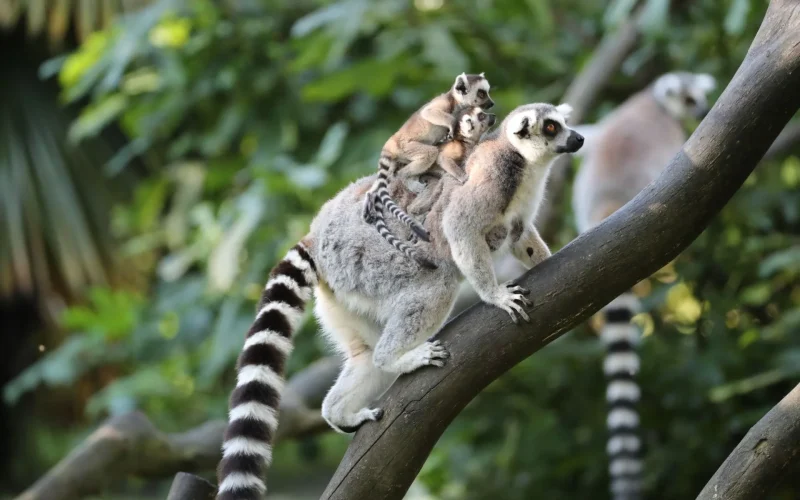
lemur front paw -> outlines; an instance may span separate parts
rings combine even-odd
[[[516,315],[518,314],[527,322],[531,320],[525,311],[523,306],[532,306],[531,302],[525,297],[530,291],[517,285],[511,281],[499,286],[490,302],[497,307],[502,309],[508,313],[515,324],[519,322]]]
[[[423,365],[442,367],[446,364],[446,360],[451,356],[439,339],[431,342],[427,342],[421,346],[422,364]]]
[[[456,180],[462,185],[466,183],[468,179],[468,176],[465,174],[457,176],[456,175]]]

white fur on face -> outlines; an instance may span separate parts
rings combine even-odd
[[[716,80],[709,74],[675,73],[668,73],[658,78],[655,82],[653,92],[656,100],[662,104],[672,116],[679,120],[694,116],[698,110],[706,107],[708,103],[707,94],[716,88]],[[686,102],[693,99],[694,103]]]
[[[548,106],[546,113],[539,117],[534,105],[525,105],[512,112],[504,121],[506,138],[530,164],[542,160],[548,161],[558,154],[557,149],[564,146],[572,130],[566,125],[566,114],[567,118],[573,109],[567,104],[562,104],[554,108]],[[546,138],[542,133],[542,127],[545,120],[552,120],[561,125],[561,130],[555,138]]]

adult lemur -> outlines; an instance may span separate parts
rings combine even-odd
[[[441,177],[441,171],[459,174],[459,178],[465,178],[462,165],[482,136],[495,123],[496,115],[484,112],[481,107],[471,107],[463,109],[459,114],[453,140],[438,145],[438,155],[436,163],[440,168],[435,167],[428,171],[428,177]],[[376,211],[375,216],[376,220],[375,225],[382,237],[409,258],[418,261],[423,267],[430,268],[436,267],[433,263],[420,255],[415,248],[399,239],[386,225],[383,208],[387,207],[401,222],[405,222],[403,217],[409,217],[392,199],[390,195],[391,187],[378,194],[375,203]],[[422,220],[427,214],[441,190],[441,185],[437,183],[421,192],[408,206],[408,211],[420,214]],[[410,238],[416,242],[416,237],[411,233]],[[420,181],[414,182],[422,186]]]
[[[586,231],[623,206],[658,176],[687,140],[681,121],[689,117],[702,118],[708,110],[707,93],[715,88],[715,80],[709,75],[677,72],[663,75],[647,88],[631,97],[598,124],[578,129],[587,133],[586,146],[581,153],[584,159],[573,186],[573,206],[579,232]],[[603,309],[605,323],[599,335],[608,348],[603,368],[609,383],[606,396],[609,406],[608,425],[610,436],[607,446],[612,495],[618,500],[636,500],[641,493],[642,454],[638,429],[639,419],[635,406],[640,397],[640,389],[633,378],[639,367],[639,359],[635,349],[639,336],[637,328],[629,322],[638,307],[638,299],[631,293],[625,293]]]
[[[465,163],[469,178],[464,185],[450,176],[442,176],[443,190],[432,206],[426,222],[432,238],[426,256],[438,263],[437,269],[422,269],[399,252],[385,252],[383,238],[362,219],[363,201],[376,177],[363,178],[346,188],[321,208],[307,236],[274,268],[264,290],[256,320],[249,331],[238,364],[237,386],[231,397],[229,424],[224,436],[223,457],[219,467],[219,500],[262,498],[266,488],[260,472],[271,460],[271,443],[276,429],[285,362],[292,348],[291,335],[314,288],[316,314],[325,333],[345,358],[341,373],[322,404],[322,415],[338,431],[351,432],[363,423],[381,418],[382,409],[368,407],[399,375],[426,366],[443,366],[449,355],[441,341],[427,341],[446,320],[463,277],[467,278],[485,301],[507,311],[516,323],[518,315],[526,318],[527,291],[518,286],[497,283],[492,267],[490,246],[505,248],[507,238],[512,252],[530,268],[551,254],[530,222],[537,210],[551,161],[560,154],[578,151],[584,139],[564,124],[571,109],[568,105],[530,104],[515,109],[489,138],[479,144]]]
[[[378,175],[373,185],[369,195],[365,197],[363,216],[365,221],[372,222],[375,218],[376,204],[379,199],[384,199],[384,208],[388,208],[391,212],[425,241],[429,240],[428,232],[394,204],[385,207],[391,200],[388,191],[389,180],[396,175],[405,179],[422,174],[432,167],[436,162],[439,152],[436,144],[453,138],[458,121],[457,117],[464,108],[477,106],[488,110],[495,104],[489,96],[490,85],[483,73],[477,75],[461,73],[457,78],[449,91],[436,97],[412,115],[395,134],[388,139],[381,152]],[[463,182],[465,177],[457,168],[453,169],[451,164],[440,165],[453,177]]]

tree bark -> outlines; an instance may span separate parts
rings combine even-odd
[[[504,311],[482,304],[468,310],[447,324],[439,336],[453,356],[445,368],[425,368],[398,379],[377,404],[386,411],[381,422],[365,424],[356,434],[322,499],[401,499],[439,438],[454,417],[487,385],[503,373],[600,309],[606,303],[674,258],[698,236],[743,183],[800,104],[800,1],[773,0],[761,27],[741,67],[704,120],[659,178],[620,210],[520,278],[520,284],[531,289],[530,324],[514,325]]]
[[[207,422],[184,433],[169,434],[161,432],[142,412],[132,412],[110,418],[38,481],[18,496],[15,500],[76,500],[97,492],[118,480],[132,476],[156,478],[167,477],[179,471],[201,472],[214,470],[221,458],[222,438],[227,422],[221,419]],[[339,365],[334,358],[324,358],[290,378],[283,396],[276,440],[296,438],[330,430],[318,410],[310,409],[309,405],[317,405],[338,375]],[[187,474],[181,479],[177,477],[172,489],[187,494],[200,486]],[[184,500],[192,497],[177,497]]]
[[[753,427],[720,467],[699,495],[696,500],[747,500],[764,498],[800,461],[800,385],[798,385]]]

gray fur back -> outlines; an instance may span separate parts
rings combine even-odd
[[[423,269],[415,262],[396,250],[382,238],[374,226],[365,222],[362,217],[363,196],[375,180],[374,175],[356,181],[341,191],[321,208],[311,225],[311,252],[322,278],[336,294],[351,294],[363,296],[367,300],[388,305],[399,296],[430,293],[435,288],[440,294],[457,288],[461,278],[456,265],[449,259],[436,261],[439,266],[436,270]],[[394,219],[387,222],[391,230],[400,238],[406,238],[409,233],[407,228]],[[416,247],[425,255],[431,255],[431,244],[423,243]]]

